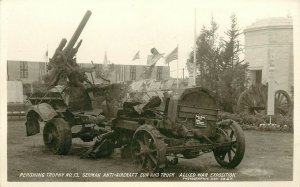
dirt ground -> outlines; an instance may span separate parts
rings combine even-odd
[[[214,158],[212,153],[205,154],[197,158],[188,160],[184,159],[179,159],[178,165],[168,167],[165,171],[169,176],[161,178],[151,177],[141,177],[141,175],[126,177],[110,177],[109,175],[103,177],[104,172],[107,174],[112,173],[116,174],[121,173],[136,173],[138,172],[134,167],[130,159],[121,159],[120,153],[117,149],[110,158],[92,160],[84,159],[80,159],[80,153],[87,149],[91,143],[84,143],[78,139],[73,139],[72,149],[69,154],[64,156],[51,154],[43,144],[42,133],[30,137],[26,137],[25,120],[8,120],[8,147],[7,151],[8,161],[8,181],[182,181],[183,179],[180,174],[192,175],[196,172],[196,175],[206,175],[210,176],[210,180],[222,180],[245,181],[289,181],[293,179],[293,133],[245,131],[246,143],[246,150],[244,158],[239,166],[234,169],[225,169],[218,165]],[[228,175],[214,178],[221,173],[228,173]],[[207,180],[206,176],[196,180]],[[68,172],[70,175],[66,176]]]

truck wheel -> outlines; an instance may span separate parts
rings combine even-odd
[[[43,136],[44,144],[55,154],[64,155],[68,153],[70,149],[72,142],[72,133],[70,127],[66,121],[64,119],[60,118],[53,118],[52,120],[48,121],[45,125],[43,132]]]
[[[166,156],[166,149],[163,137],[162,136],[153,126],[147,125],[141,125],[136,131],[133,137],[131,147],[133,160],[134,164],[138,167],[140,171],[145,172],[153,173],[156,172],[160,172],[165,168]]]
[[[217,129],[216,134],[217,132],[217,143],[223,143],[226,145],[222,145],[213,150],[214,156],[216,160],[222,167],[229,168],[234,168],[238,165],[239,165],[243,158],[245,150],[245,139],[244,134],[241,128],[238,123],[232,120],[225,120],[220,123],[221,124]]]

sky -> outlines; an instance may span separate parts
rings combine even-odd
[[[115,64],[145,64],[151,48],[155,47],[160,53],[169,54],[178,44],[179,48],[179,57],[178,62],[180,78],[188,56],[193,48],[194,36],[195,8],[196,10],[196,29],[198,35],[202,25],[209,25],[212,15],[219,26],[220,37],[230,26],[230,17],[234,12],[237,16],[238,26],[241,30],[250,25],[258,19],[272,17],[298,16],[299,8],[299,0],[293,0],[212,0],[208,1],[196,0],[153,0],[149,1],[143,0],[108,0],[94,1],[90,0],[82,1],[74,0],[70,1],[46,0],[12,0],[4,1],[3,5],[6,17],[7,60],[45,61],[45,53],[48,49],[50,58],[63,37],[69,40],[87,10],[91,10],[92,14],[80,37],[83,41],[77,56],[78,63],[102,63],[106,51],[108,59]],[[176,77],[177,62],[173,61],[170,65],[172,77]],[[141,60],[131,61],[138,50],[140,50]],[[156,65],[164,65],[163,59]],[[241,43],[245,39],[241,36]]]

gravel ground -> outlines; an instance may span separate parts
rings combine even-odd
[[[17,120],[8,120],[8,147],[7,151],[8,161],[8,181],[181,181],[184,179],[179,174],[193,175],[194,173],[201,176],[197,180],[206,180],[208,175],[210,180],[256,181],[289,181],[293,179],[293,133],[270,132],[250,131],[245,131],[246,143],[246,150],[244,158],[241,164],[236,169],[226,169],[219,166],[215,160],[212,153],[205,154],[197,158],[188,160],[180,159],[178,165],[174,166],[170,166],[164,171],[169,175],[163,178],[151,177],[141,177],[140,173],[135,177],[109,177],[108,174],[129,173],[133,175],[138,172],[133,166],[131,159],[121,159],[119,151],[117,149],[110,158],[93,160],[84,159],[80,159],[80,153],[85,150],[92,143],[84,143],[78,139],[73,139],[72,149],[69,154],[64,156],[51,154],[44,146],[41,133],[30,137],[26,137],[25,120],[19,119]],[[220,173],[228,173],[225,176],[214,177]],[[104,173],[107,173],[107,177],[103,177]]]

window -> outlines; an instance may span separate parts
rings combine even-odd
[[[256,70],[255,73],[255,78],[256,84],[261,84],[262,82],[262,70]]]
[[[20,78],[28,78],[28,62],[22,61],[20,63]]]
[[[134,65],[130,66],[130,80],[136,80],[136,66],[132,66]]]
[[[162,73],[163,67],[161,66],[157,66],[157,70],[156,79],[158,80],[162,80]]]

